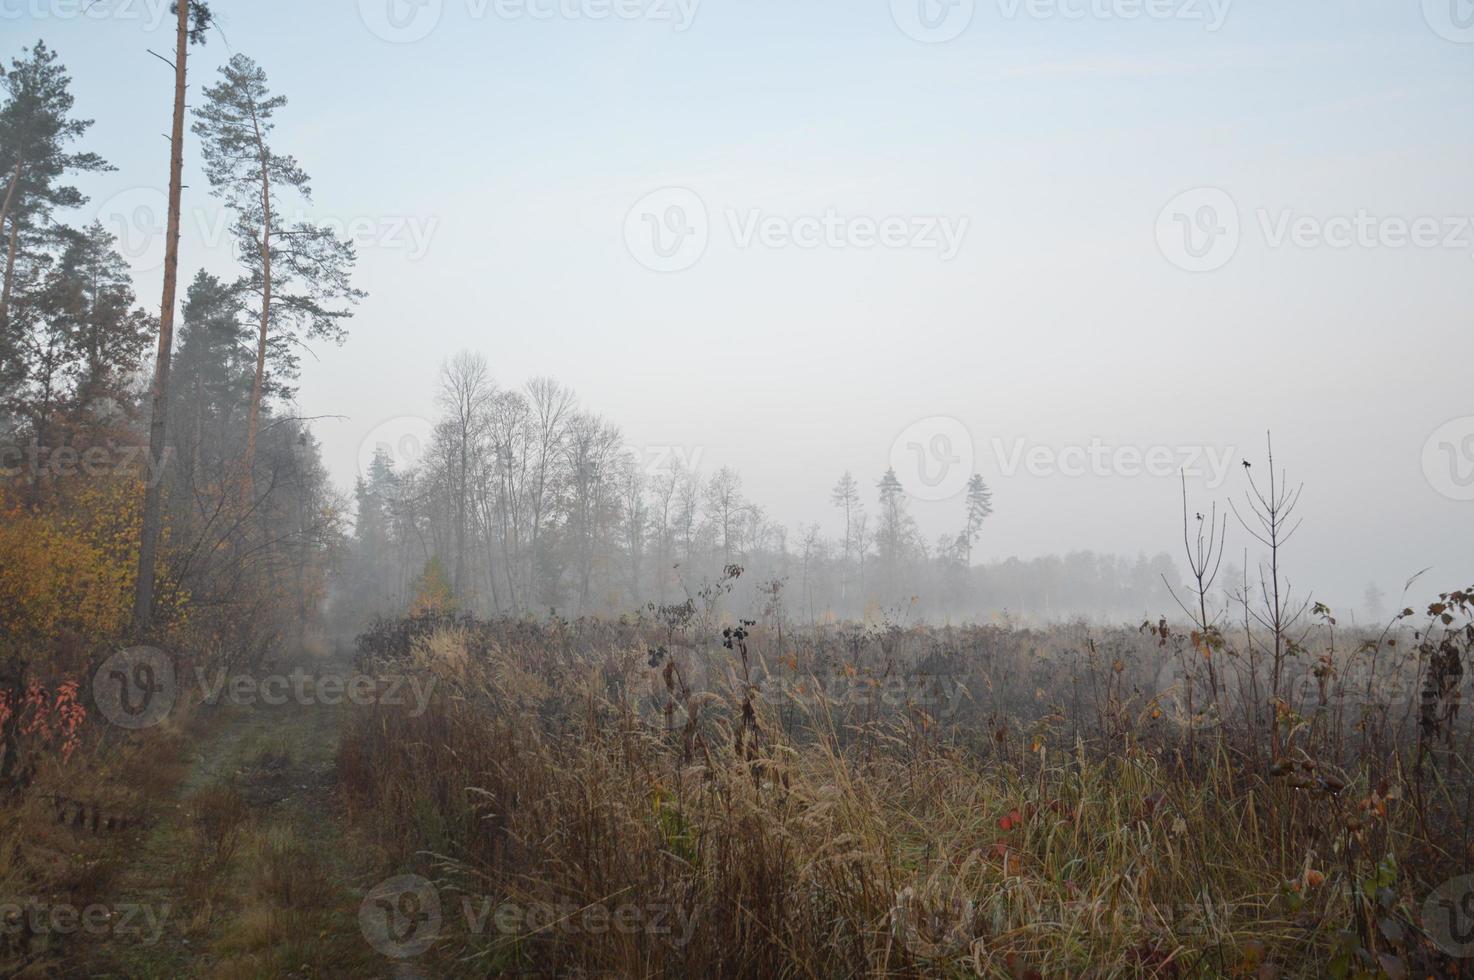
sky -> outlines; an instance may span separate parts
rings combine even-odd
[[[1302,527],[1283,557],[1297,588],[1349,610],[1373,580],[1395,601],[1408,577],[1430,565],[1411,600],[1474,581],[1474,403],[1463,355],[1474,304],[1473,7],[1468,0],[487,0],[214,0],[219,30],[191,54],[193,101],[232,52],[251,55],[285,96],[274,141],[312,176],[312,202],[291,205],[357,242],[360,303],[347,342],[304,359],[299,414],[312,417],[334,480],[346,492],[375,442],[412,448],[428,426],[440,364],[463,348],[484,352],[500,385],[551,374],[616,424],[653,471],[672,459],[741,471],[746,494],[784,524],[839,528],[829,489],[850,468],[873,503],[875,481],[893,464],[929,540],[961,524],[966,475],[980,472],[996,494],[977,560],[1078,551],[1181,554],[1181,470],[1194,512],[1243,500],[1247,474],[1267,478],[1266,432],[1292,484],[1303,481]],[[165,0],[0,0],[7,57],[42,37],[73,73],[78,114],[97,120],[85,142],[118,169],[79,181],[91,200],[66,220],[100,219],[118,235],[144,303],[158,303],[172,72],[152,55],[173,49]],[[188,136],[181,273],[235,271],[231,243]],[[1228,557],[1255,564],[1259,546],[1231,519]]]

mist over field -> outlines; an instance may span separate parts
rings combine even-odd
[[[1271,3],[1261,0],[543,0],[0,0],[0,864],[0,974],[26,976],[1474,976],[1474,719],[1460,709],[1474,672],[1474,409],[1461,359],[1474,303],[1473,14],[1466,0]]]
[[[1262,457],[1266,429],[1308,491],[1297,577],[1349,613],[1372,581],[1391,593],[1423,566],[1468,576],[1469,425],[1434,440],[1441,425],[1469,415],[1457,385],[1432,380],[1428,357],[1467,325],[1474,204],[1467,180],[1466,49],[1435,32],[1416,5],[1169,4],[1158,14],[1116,4],[935,4],[946,42],[882,4],[636,5],[634,13],[563,15],[554,4],[263,5],[217,16],[226,43],[200,49],[200,79],[237,49],[252,52],[291,101],[277,132],[314,176],[313,202],[286,201],[289,217],[311,215],[355,242],[363,301],[346,345],[304,357],[297,410],[312,417],[332,482],[346,493],[362,470],[363,443],[400,416],[434,422],[436,377],[444,360],[463,348],[481,352],[500,387],[553,375],[619,428],[627,445],[653,463],[666,453],[742,473],[746,495],[791,531],[816,522],[832,540],[842,532],[827,492],[846,468],[872,490],[890,464],[911,488],[944,463],[894,446],[923,419],[956,419],[953,469],[976,469],[1000,497],[978,558],[1032,558],[1084,549],[1129,557],[1177,551],[1178,468],[1190,468],[1195,499],[1241,494],[1237,461]],[[43,9],[33,26],[70,51],[76,91],[116,171],[79,176],[92,215],[120,237],[134,275],[158,278],[167,188],[155,139],[168,117],[113,79],[166,69],[142,50],[167,46],[168,12],[140,2],[91,19]],[[229,274],[236,259],[229,216],[192,157],[186,161],[182,265]],[[923,538],[956,532],[959,499],[913,502]],[[313,57],[272,56],[281,22]],[[1097,446],[1129,456],[1072,468],[1070,455]],[[1172,453],[1147,476],[1130,451]],[[1194,224],[1207,205],[1234,240]],[[892,219],[892,245],[865,228]],[[1214,248],[1202,272],[1185,249]]]

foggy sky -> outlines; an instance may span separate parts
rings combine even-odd
[[[1277,458],[1305,485],[1302,530],[1285,557],[1296,585],[1349,608],[1373,579],[1395,600],[1406,576],[1433,565],[1410,598],[1471,583],[1474,498],[1474,402],[1464,361],[1474,287],[1474,187],[1470,181],[1474,39],[1452,0],[1282,3],[1277,0],[991,0],[919,12],[914,0],[526,0],[215,1],[221,31],[193,55],[192,102],[233,50],[251,54],[288,99],[274,140],[313,176],[313,216],[337,222],[360,242],[356,284],[368,291],[345,344],[304,359],[300,414],[347,417],[315,424],[335,481],[350,489],[364,439],[396,417],[431,417],[438,365],[462,347],[484,351],[500,384],[553,374],[616,424],[642,453],[740,469],[747,495],[784,523],[839,527],[827,494],[842,470],[853,469],[870,503],[899,436],[900,480],[917,491],[971,454],[997,506],[974,555],[981,560],[1079,550],[1181,553],[1178,460],[1203,469],[1188,483],[1195,511],[1244,491],[1243,458],[1264,477],[1264,430],[1274,429]],[[98,120],[84,142],[119,168],[81,182],[93,201],[62,220],[101,219],[123,238],[144,303],[158,303],[171,73],[145,50],[171,50],[166,0],[104,0],[84,18],[79,4],[0,0],[6,59],[43,37],[73,73],[78,115]],[[181,281],[201,267],[232,275],[231,244],[188,137]],[[928,541],[961,524],[961,496],[913,504]],[[649,245],[677,225],[696,234],[662,254]],[[1230,521],[1229,559],[1254,543]]]

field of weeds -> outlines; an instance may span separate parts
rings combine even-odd
[[[1456,666],[1474,638],[1469,593],[1454,592],[1374,633],[1339,630],[1329,609],[1301,636],[1178,632],[1163,621],[1118,629],[909,628],[891,623],[804,628],[726,618],[715,606],[654,607],[622,623],[494,621],[431,615],[377,624],[358,640],[367,667],[425,673],[437,682],[428,706],[380,704],[354,716],[340,746],[339,772],[354,820],[399,859],[398,873],[380,887],[386,921],[376,944],[389,956],[440,958],[460,971],[657,976],[1461,976],[1470,953],[1470,721],[1459,711],[1465,679]]]

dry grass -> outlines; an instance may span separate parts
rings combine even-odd
[[[440,949],[463,969],[489,976],[512,969],[614,971],[627,976],[835,976],[936,974],[998,976],[1372,976],[1401,965],[1453,970],[1418,933],[1415,908],[1428,887],[1411,866],[1456,837],[1430,841],[1415,809],[1376,795],[1382,764],[1347,770],[1299,752],[1289,779],[1258,770],[1233,738],[1164,731],[1154,693],[1129,693],[1128,668],[1118,661],[1055,676],[1031,722],[993,698],[1007,663],[983,664],[969,709],[943,718],[933,705],[813,697],[796,704],[754,697],[759,673],[792,664],[812,679],[826,656],[823,636],[789,637],[783,645],[759,628],[730,651],[697,643],[674,654],[674,671],[651,667],[637,633],[604,626],[573,637],[568,628],[473,637],[462,631],[433,636],[411,669],[437,673],[440,695],[423,717],[390,705],[364,715],[343,742],[339,768],[360,819],[436,879],[447,914]],[[1064,718],[1050,703],[1094,685],[1104,692],[1090,724]],[[638,906],[629,930],[602,929],[584,910]],[[531,922],[461,914],[507,906],[555,911]],[[904,635],[875,637],[877,656],[901,664]],[[1038,658],[1034,636],[1009,654]],[[665,910],[664,929],[649,922],[656,907]]]
[[[183,711],[180,716],[147,732],[146,737],[130,737],[103,726],[90,732],[79,751],[65,761],[56,753],[37,753],[32,781],[0,797],[0,898],[11,906],[48,908],[63,905],[78,908],[113,904],[134,843],[156,818],[151,801],[167,796],[183,770],[182,752],[195,720]],[[74,934],[36,934],[9,908],[10,915],[0,936],[0,975],[51,976],[75,958],[81,945]]]

